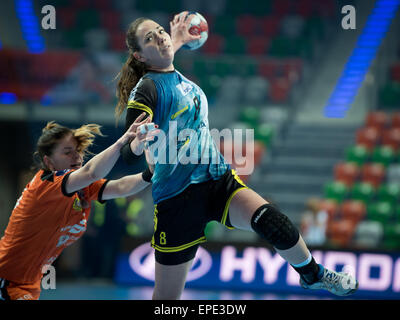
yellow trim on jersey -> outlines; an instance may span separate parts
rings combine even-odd
[[[180,246],[172,247],[163,247],[159,246],[152,242],[152,247],[161,252],[176,252],[184,250],[190,247],[207,241],[205,236],[203,236],[198,239],[186,244]]]
[[[234,178],[237,182],[243,186],[243,187],[237,189],[231,194],[226,203],[222,217],[221,222],[224,225],[228,228],[229,229],[234,229],[233,227],[229,227],[225,225],[228,213],[230,204],[234,196],[240,191],[248,188],[239,177],[234,169],[231,170],[231,171]]]
[[[143,104],[133,100],[132,100],[128,102],[127,109],[131,108],[136,109],[138,109],[144,111],[148,113],[153,117],[153,111],[147,106]]]
[[[171,120],[175,119],[177,117],[182,113],[188,110],[189,108],[188,104],[187,106],[181,109],[175,113],[171,116]]]
[[[235,170],[233,169],[231,169],[232,174],[237,182],[242,185],[242,186],[247,187],[237,174]]]

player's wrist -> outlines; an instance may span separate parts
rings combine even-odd
[[[151,181],[153,174],[148,166],[142,173],[142,179],[147,182],[151,183]]]
[[[133,139],[130,144],[130,148],[133,154],[137,156],[140,156],[143,152],[144,148],[144,144],[142,142],[141,143],[137,137]]]

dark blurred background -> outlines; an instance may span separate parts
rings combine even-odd
[[[248,185],[280,207],[300,229],[311,248],[347,250],[381,250],[395,252],[400,250],[400,92],[399,13],[390,13],[389,27],[381,34],[362,79],[349,94],[354,97],[345,118],[329,118],[324,115],[324,110],[345,67],[351,67],[348,61],[376,2],[369,0],[265,0],[261,1],[195,0],[6,0],[0,2],[0,136],[3,151],[0,160],[0,234],[4,231],[13,206],[32,174],[30,168],[36,141],[47,121],[53,120],[72,127],[94,122],[102,125],[105,136],[97,139],[92,151],[99,152],[118,138],[124,130],[124,114],[117,125],[114,117],[116,77],[126,59],[125,32],[130,22],[141,16],[152,18],[169,30],[169,21],[182,10],[198,11],[208,20],[209,38],[203,47],[196,51],[178,50],[175,59],[175,68],[201,86],[209,100],[210,128],[255,128],[255,171],[250,175],[242,177]],[[133,249],[137,243],[150,240],[153,229],[153,207],[150,188],[131,197],[94,205],[87,232],[81,240],[65,250],[56,263],[58,277],[113,278],[116,259],[119,253]],[[256,234],[229,230],[211,222],[206,229],[209,243],[226,243],[262,245]],[[56,29],[42,29],[42,7],[51,4],[56,10]],[[342,29],[342,20],[345,14],[340,11],[344,5],[352,5],[356,10],[356,29]],[[108,177],[113,178],[142,170],[144,163],[130,168],[120,161]],[[378,24],[373,24],[368,30],[373,30]]]

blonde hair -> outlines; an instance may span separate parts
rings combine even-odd
[[[101,126],[94,124],[89,124],[83,125],[79,128],[73,129],[63,126],[51,120],[42,130],[42,135],[39,137],[36,150],[34,154],[34,159],[35,167],[40,169],[49,170],[44,162],[44,156],[51,156],[54,150],[62,138],[70,134],[75,138],[78,144],[78,152],[82,153],[84,157],[91,153],[88,149],[93,143],[96,135],[104,136],[103,135],[100,130]]]

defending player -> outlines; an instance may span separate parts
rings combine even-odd
[[[168,141],[150,143],[149,150],[158,143],[158,147],[153,149],[155,159],[168,159],[170,148],[177,148],[177,157],[171,162],[155,161],[152,190],[155,206],[152,245],[155,249],[155,284],[153,299],[179,299],[183,290],[187,275],[199,244],[205,241],[204,228],[209,221],[216,220],[230,228],[236,228],[255,232],[267,240],[286,261],[300,274],[301,284],[304,288],[325,289],[337,295],[349,295],[356,291],[358,283],[351,275],[331,271],[316,263],[298,231],[285,214],[269,203],[254,191],[247,187],[225,161],[213,142],[208,128],[208,106],[206,96],[199,87],[176,70],[173,64],[174,54],[185,41],[191,40],[189,35],[179,34],[176,30],[183,30],[185,25],[185,16],[176,15],[171,24],[172,39],[162,26],[150,19],[140,18],[131,23],[127,33],[126,40],[130,55],[121,72],[117,94],[119,101],[115,111],[118,117],[127,107],[126,128],[139,113],[145,111],[168,137],[174,126],[178,136]],[[123,157],[127,163],[132,163],[143,151],[143,146],[135,139],[122,148]],[[181,161],[187,150],[199,150],[197,164],[189,163],[185,164]],[[189,137],[183,141],[179,137],[189,128],[196,132],[196,137]],[[207,151],[210,156],[208,163],[202,162],[203,151]]]
[[[69,245],[81,237],[85,231],[92,200],[105,201],[110,199],[132,195],[142,190],[150,184],[151,172],[147,170],[139,174],[126,176],[116,180],[103,179],[113,167],[120,155],[120,148],[135,136],[142,143],[152,139],[157,130],[144,134],[136,133],[137,127],[150,123],[150,119],[142,120],[146,114],[143,113],[136,119],[123,136],[105,150],[95,156],[83,166],[83,158],[94,139],[95,135],[101,134],[100,127],[94,124],[85,125],[77,129],[70,129],[53,122],[48,123],[38,141],[35,155],[39,161],[40,169],[27,185],[12,212],[8,225],[0,242],[0,300],[30,300],[39,298],[41,288],[42,268],[53,263],[65,247]]]

